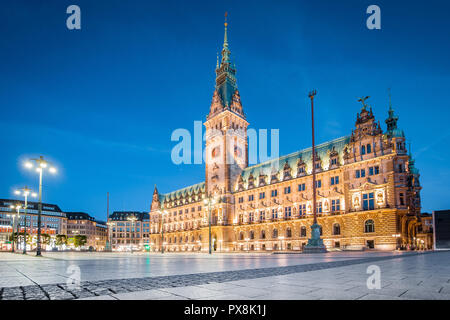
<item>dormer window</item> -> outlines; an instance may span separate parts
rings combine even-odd
[[[314,167],[316,172],[322,170],[322,163],[321,158],[317,155],[317,151],[316,153]]]
[[[239,176],[238,185],[238,190],[241,191],[244,189],[243,186],[243,180],[242,176]]]
[[[336,152],[334,145],[333,147],[329,154],[330,160],[329,164],[329,168],[335,168],[339,166],[339,163],[338,159],[339,155],[337,151]]]
[[[304,176],[306,173],[306,165],[302,158],[300,157],[297,162],[297,177]]]
[[[284,166],[283,173],[283,180],[286,180],[291,179],[291,169],[287,161],[286,162]]]
[[[248,179],[248,188],[252,188],[255,187],[254,184],[254,179],[253,174],[250,174],[249,178]]]
[[[278,182],[278,173],[274,173],[273,175],[272,173],[271,179],[271,183],[275,183]]]
[[[265,186],[266,184],[266,176],[261,174],[259,177],[259,186]]]

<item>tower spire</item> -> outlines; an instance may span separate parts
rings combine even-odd
[[[227,25],[228,27],[227,18],[228,13],[226,11],[225,13],[225,20],[224,25],[225,29],[224,38],[224,42],[223,46],[226,47],[228,47],[227,30]]]
[[[222,63],[229,63],[230,61],[230,52],[228,48],[228,42],[227,29],[228,25],[227,18],[228,14],[229,13],[225,12],[224,32],[224,40],[222,52]]]
[[[388,90],[389,104],[389,110],[392,110],[391,94],[391,90],[389,87]]]
[[[220,112],[221,108],[229,109],[234,100],[240,102],[239,95],[237,90],[236,77],[235,78],[236,70],[234,65],[231,61],[231,54],[229,48],[227,30],[228,25],[227,18],[228,14],[226,11],[225,16],[225,20],[224,24],[225,30],[223,46],[221,53],[221,61],[217,60],[216,71],[215,69],[216,75],[215,98],[213,96],[213,103],[219,103],[212,108],[210,108],[210,113],[215,110]]]
[[[389,87],[388,91],[389,103],[388,117],[385,121],[387,125],[387,130],[388,134],[392,136],[395,132],[397,129],[397,125],[398,117],[394,115],[394,111],[392,107],[391,96],[391,91]]]

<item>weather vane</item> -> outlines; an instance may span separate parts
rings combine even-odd
[[[366,100],[370,98],[370,96],[364,96],[366,97],[359,98],[357,101],[362,103],[363,107],[364,110],[368,105],[365,103]]]

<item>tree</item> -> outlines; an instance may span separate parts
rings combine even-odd
[[[15,241],[16,243],[18,239],[18,235],[17,232],[13,232],[13,233],[9,235],[9,240],[11,241]]]
[[[56,234],[55,243],[58,247],[59,246],[66,244],[67,244],[67,236],[62,234],[58,234],[57,236]]]
[[[50,243],[50,238],[51,238],[49,234],[45,233],[42,233],[41,236],[41,243],[47,245]]]
[[[32,245],[33,241],[35,237],[35,235],[29,234],[27,234],[27,239],[26,237],[27,244]]]
[[[73,237],[73,245],[76,247],[80,247],[85,245],[87,241],[87,237],[84,235],[77,235]]]

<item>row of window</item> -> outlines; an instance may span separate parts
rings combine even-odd
[[[365,155],[366,153],[369,154],[372,152],[372,148],[371,144],[369,144],[361,146],[361,155]]]
[[[375,232],[375,225],[373,219],[365,220],[364,227],[364,233],[371,233]],[[339,223],[334,223],[332,229],[332,235],[341,235],[341,227]],[[307,237],[307,230],[305,226],[301,226],[299,237]],[[285,232],[285,238],[292,238],[292,228],[288,227]],[[272,229],[272,238],[275,239],[279,238],[278,229]],[[252,229],[249,233],[249,239],[251,240],[255,239],[255,234]],[[266,234],[265,230],[261,230],[260,239],[266,239]],[[242,230],[239,234],[239,240],[245,240],[244,232]],[[320,235],[322,235],[322,226],[319,225],[320,229]]]
[[[376,175],[380,174],[379,173],[379,166],[368,167],[368,172],[369,176]],[[364,169],[359,169],[355,171],[355,178],[362,178],[366,176],[366,170]]]
[[[330,185],[335,185],[339,184],[339,176],[335,176],[330,179]],[[298,184],[298,189],[296,189],[300,192],[306,190],[306,185],[307,184],[303,183],[302,184]],[[271,190],[271,197],[275,197],[278,196],[278,189],[273,189],[275,190]],[[291,192],[291,186],[288,186],[284,188],[284,194],[290,194]],[[316,186],[317,188],[321,188],[322,184],[321,180],[317,180],[316,182]],[[260,194],[259,192],[259,199],[265,199],[265,192],[261,192]],[[249,195],[248,197],[248,201],[254,201],[254,195]],[[239,197],[238,199],[238,203],[243,203],[244,201],[244,197]]]
[[[164,237],[164,242],[167,242],[167,239],[169,244],[171,244],[172,242],[172,237],[167,238],[169,239],[165,238]],[[179,243],[183,243],[183,237],[181,236],[179,236],[178,241]],[[185,236],[184,241],[186,243],[190,242],[188,236]],[[194,236],[192,234],[191,239],[190,243],[191,242],[195,242],[196,241]],[[173,237],[173,243],[178,243],[177,242],[177,237]],[[198,235],[198,239],[197,241],[201,242],[201,235]]]
[[[131,232],[135,232],[140,232],[140,228],[136,228],[136,231],[135,230],[135,228],[131,228]],[[117,231],[120,232],[125,232],[125,229],[123,228],[118,228]],[[130,232],[130,228],[126,228],[126,232]],[[116,230],[116,229],[114,226],[112,230],[114,233]]]
[[[169,215],[177,216],[175,215],[177,215],[177,211],[172,212],[174,213],[169,213]],[[184,212],[185,214],[189,213],[189,208],[185,208],[187,209],[184,209]],[[180,210],[178,211],[178,215],[182,215],[183,214],[183,210]],[[202,210],[202,206],[198,206],[197,209],[197,211],[201,211]],[[195,207],[191,207],[191,212],[195,212]]]
[[[254,212],[249,212],[249,222],[253,222],[258,220],[259,221],[265,221],[265,211],[260,211],[258,217],[256,217]],[[331,212],[335,212],[340,211],[340,199],[332,199],[331,202]],[[303,216],[307,214],[306,204],[300,204],[298,207],[298,215]],[[292,206],[288,206],[284,208],[284,218],[292,218]],[[322,202],[317,202],[316,209],[316,213],[322,213],[323,209]],[[271,213],[272,215],[272,221],[279,217],[277,209],[272,209]],[[243,214],[239,214],[239,223],[243,223],[244,219],[243,218]]]

